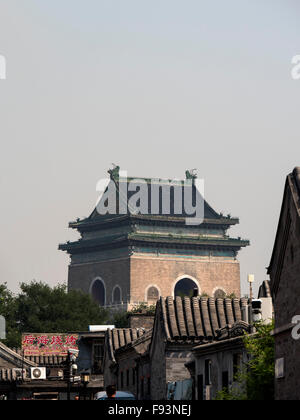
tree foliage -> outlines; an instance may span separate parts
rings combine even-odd
[[[0,286],[0,312],[6,317],[7,323],[7,338],[4,343],[10,347],[19,347],[21,343],[21,333],[62,333],[80,331],[87,331],[89,325],[107,324],[109,319],[109,315],[107,311],[94,302],[90,296],[79,291],[71,291],[68,293],[65,285],[59,285],[52,288],[46,284],[34,281],[29,284],[22,283],[20,286],[21,290],[18,296],[13,296],[4,284]]]
[[[144,303],[140,303],[140,304],[134,307],[127,313],[128,315],[133,314],[139,314],[154,315],[156,310],[156,304],[151,305],[149,306],[145,301]]]
[[[155,313],[155,305],[149,307],[147,304],[139,305],[129,312],[122,311],[118,312],[109,311],[99,306],[91,297],[91,296],[80,291],[67,291],[66,285],[58,285],[53,288],[46,284],[41,282],[32,281],[30,284],[22,283],[20,286],[20,294],[14,295],[8,289],[6,284],[0,284],[0,314],[6,318],[7,328],[7,338],[3,341],[8,347],[17,348],[21,346],[21,339],[22,333],[62,333],[82,331],[87,331],[89,325],[103,325],[112,324],[119,328],[125,328],[129,326],[128,314],[133,313],[145,313],[150,315]]]
[[[111,323],[117,328],[129,328],[129,325],[128,312],[124,311],[119,311],[112,314],[112,319]]]
[[[257,324],[257,337],[246,336],[244,340],[245,346],[250,358],[248,365],[247,386],[247,395],[249,400],[273,400],[274,398],[275,350],[274,352],[275,345],[274,338],[271,334],[271,332],[274,328],[274,323],[269,325]]]
[[[274,400],[274,377],[275,367],[274,360],[275,356],[274,351],[274,337],[270,334],[274,327],[274,323],[267,325],[260,323],[256,325],[256,334],[252,335],[245,335],[243,341],[249,357],[248,363],[238,372],[233,385],[229,390],[223,390],[219,392],[216,399],[219,400]]]
[[[7,284],[0,284],[0,314],[5,317],[6,323],[6,340],[4,340],[4,343],[9,344],[13,347],[17,346],[19,342],[19,334],[17,330],[16,315],[16,300],[14,296],[11,291],[7,288]]]

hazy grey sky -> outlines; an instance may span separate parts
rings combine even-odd
[[[291,58],[300,53],[300,0],[150,0],[0,0],[0,53],[7,59],[7,80],[0,80],[0,181],[1,209],[0,282],[7,281],[10,288],[16,291],[20,282],[35,279],[54,284],[67,281],[68,256],[57,250],[58,243],[78,237],[66,228],[70,220],[89,215],[96,201],[96,182],[105,175],[112,162],[117,163],[131,175],[168,178],[183,177],[186,169],[198,168],[199,176],[205,178],[206,198],[215,209],[240,217],[240,225],[230,233],[251,240],[251,246],[240,253],[243,290],[247,290],[245,279],[248,272],[255,273],[258,284],[267,277],[265,269],[269,263],[279,215],[285,177],[300,161],[300,82],[291,78]]]

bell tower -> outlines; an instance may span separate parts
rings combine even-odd
[[[152,180],[145,178],[121,178],[118,166],[110,172],[110,181],[100,202],[103,209],[107,200],[109,188],[116,192],[116,214],[100,214],[97,207],[88,218],[69,223],[69,227],[78,231],[82,237],[77,241],[60,244],[59,249],[68,253],[71,259],[69,267],[68,284],[69,290],[77,289],[90,294],[101,306],[129,309],[143,302],[154,304],[161,296],[192,295],[197,288],[199,294],[218,297],[233,294],[240,298],[240,269],[237,255],[241,248],[249,245],[249,241],[228,236],[227,232],[230,227],[239,223],[239,219],[219,214],[203,199],[203,220],[201,224],[186,224],[187,216],[184,210],[180,214],[177,210],[178,188],[182,187],[186,181]],[[170,205],[155,205],[152,191],[161,191],[169,188],[168,200]],[[195,185],[196,175],[187,170],[186,175],[191,195],[195,198],[199,193]],[[134,201],[139,202],[139,207],[144,212],[132,210],[132,205]],[[146,193],[147,204],[141,202]],[[138,191],[139,199],[135,196]]]

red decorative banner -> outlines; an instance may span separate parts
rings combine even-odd
[[[78,350],[78,338],[79,338],[77,334],[22,334],[22,348],[25,356],[66,356],[69,350]]]

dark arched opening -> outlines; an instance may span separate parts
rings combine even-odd
[[[183,297],[193,297],[195,294],[195,289],[198,291],[197,296],[199,293],[199,289],[196,283],[192,280],[188,278],[185,278],[179,281],[178,281],[175,287],[174,294],[176,298],[176,296]]]
[[[106,299],[105,294],[105,288],[103,282],[99,280],[96,280],[93,285],[91,291],[92,298],[93,298],[95,302],[97,302],[100,306],[104,306],[105,304]]]
[[[121,291],[119,287],[118,286],[114,289],[113,296],[113,303],[116,304],[120,304],[121,302]]]

